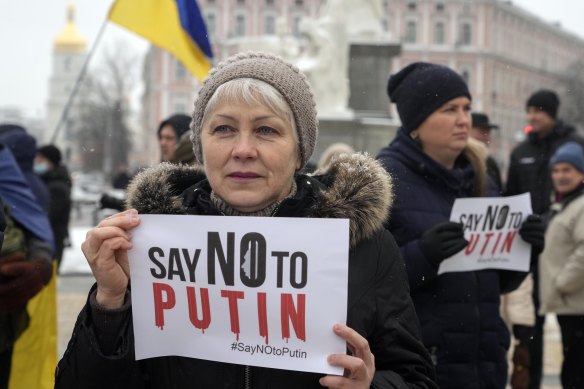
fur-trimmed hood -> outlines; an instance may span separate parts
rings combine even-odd
[[[393,200],[392,183],[390,177],[379,163],[367,155],[358,153],[350,155],[342,155],[335,159],[326,170],[316,172],[311,177],[322,184],[309,213],[315,217],[326,218],[350,218],[350,242],[352,247],[362,240],[371,237],[386,221]],[[189,187],[204,179],[205,175],[203,168],[184,165],[175,165],[168,163],[162,163],[138,174],[129,185],[127,203],[128,207],[137,209],[139,213],[152,214],[187,214],[187,208],[184,204],[182,192]]]

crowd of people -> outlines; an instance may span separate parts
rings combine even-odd
[[[331,387],[380,388],[541,388],[543,368],[543,323],[546,314],[557,314],[563,342],[562,386],[566,389],[584,388],[584,199],[584,139],[570,126],[558,119],[560,100],[552,90],[538,90],[526,99],[526,117],[530,131],[511,153],[508,172],[503,172],[489,152],[492,131],[502,131],[485,113],[472,111],[472,94],[462,76],[446,66],[422,62],[411,63],[390,76],[386,87],[389,100],[394,103],[401,122],[394,139],[373,158],[341,142],[331,145],[320,157],[319,164],[309,168],[318,136],[316,104],[306,77],[288,62],[266,53],[238,54],[218,64],[203,83],[191,115],[177,113],[162,121],[157,130],[162,162],[131,177],[124,166],[114,181],[128,194],[126,200],[113,205],[122,212],[106,218],[89,231],[82,248],[96,281],[78,318],[69,345],[57,367],[54,388],[185,388],[194,383],[201,388],[253,387],[266,388]],[[174,356],[136,360],[128,252],[133,247],[131,232],[146,214],[167,214],[246,217],[345,218],[350,220],[347,321],[330,329],[347,344],[348,354],[331,354],[327,362],[344,370],[342,377]],[[7,387],[13,345],[30,323],[25,305],[50,281],[52,261],[60,262],[67,230],[71,184],[59,150],[53,144],[37,148],[33,137],[18,125],[0,125],[0,193],[3,205],[0,221],[4,242],[0,262],[0,389]],[[528,271],[493,269],[440,272],[443,263],[470,245],[464,225],[450,219],[456,199],[490,199],[529,193],[532,210],[517,227],[517,234],[530,250]]]

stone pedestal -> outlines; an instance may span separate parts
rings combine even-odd
[[[374,157],[382,147],[387,146],[394,137],[399,124],[388,117],[365,117],[343,118],[331,118],[321,117],[319,120],[319,136],[315,151],[312,160],[317,163],[323,151],[330,145],[334,143],[341,142],[351,145],[357,151],[367,152]]]
[[[390,74],[391,66],[391,59],[396,56],[401,52],[401,47],[399,44],[377,43],[351,43],[349,53],[349,87],[350,91],[349,106],[357,116],[369,116],[376,117],[388,115],[390,102],[386,91],[387,81]]]
[[[390,102],[386,92],[386,86],[391,68],[391,59],[400,53],[401,46],[395,44],[375,43],[352,43],[350,47],[349,76],[350,95],[349,106],[352,114],[348,117],[336,117],[319,116],[319,136],[317,145],[312,161],[317,162],[323,151],[332,143],[341,142],[351,145],[355,150],[367,152],[374,157],[381,148],[389,144],[394,137],[399,124],[398,119],[390,117]]]

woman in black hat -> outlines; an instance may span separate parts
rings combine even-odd
[[[466,248],[462,224],[448,221],[455,198],[496,195],[486,174],[484,149],[469,140],[471,121],[471,96],[465,81],[455,72],[444,66],[418,62],[409,65],[390,78],[387,90],[391,99],[396,105],[402,124],[391,144],[383,149],[377,157],[395,180],[395,204],[392,208],[387,228],[394,234],[406,263],[411,293],[421,323],[424,344],[430,352],[437,369],[438,384],[443,389],[454,388],[477,389],[505,387],[507,379],[507,365],[506,354],[510,340],[510,335],[499,314],[499,297],[501,293],[517,287],[526,274],[493,270],[457,272],[437,274],[441,261]],[[525,239],[534,241],[543,234],[537,228],[540,222],[526,222],[520,233]]]

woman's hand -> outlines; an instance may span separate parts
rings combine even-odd
[[[111,216],[103,220],[94,228],[87,233],[86,238],[81,247],[95,278],[97,282],[97,293],[96,298],[98,303],[105,308],[110,309],[120,308],[123,304],[129,277],[129,267],[127,251],[132,248],[131,235],[128,230],[138,226],[140,222],[136,209],[132,209]]]
[[[375,367],[374,356],[371,352],[367,340],[357,332],[345,325],[339,324],[333,325],[333,331],[338,335],[345,339],[348,347],[353,355],[339,354],[333,354],[328,357],[328,361],[331,365],[344,367],[344,376],[328,375],[320,379],[319,383],[323,386],[330,388],[370,388],[371,383],[375,372]]]

